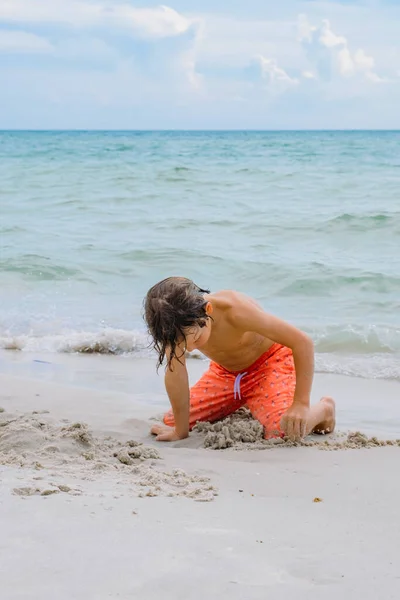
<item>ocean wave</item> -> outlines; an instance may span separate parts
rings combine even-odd
[[[190,177],[196,173],[195,169],[184,166],[175,166],[168,169],[164,169],[158,172],[156,176],[158,180],[166,182],[186,182],[190,181]]]
[[[353,354],[387,354],[400,353],[400,329],[396,328],[372,325],[367,327],[349,325],[345,327],[335,326],[328,326],[318,331],[310,332],[314,340],[315,348],[316,352],[323,354],[328,353]]]
[[[44,280],[63,280],[72,278],[76,278],[82,280],[88,280],[79,269],[52,263],[50,258],[44,256],[33,254],[26,254],[14,259],[9,258],[0,261],[0,271],[15,273],[19,273],[33,279]]]
[[[317,353],[315,359],[315,369],[316,373],[343,375],[368,379],[376,379],[400,381],[400,355],[377,354],[360,356],[350,355],[347,356],[331,354],[331,355]]]
[[[174,171],[179,173],[180,172],[192,172],[193,170],[194,169],[184,166],[175,166],[173,169]]]
[[[0,335],[0,348],[7,350],[15,350],[29,352],[48,352],[94,354],[136,354],[142,356],[150,355],[148,336],[142,332],[131,331],[108,328],[98,332],[66,331],[60,334],[44,335]]]
[[[164,222],[155,224],[152,223],[153,228],[158,229],[168,229],[172,231],[177,230],[185,230],[189,228],[199,229],[199,225],[206,228],[215,227],[232,228],[237,226],[239,224],[233,219],[225,218],[225,219],[216,217],[216,218],[211,217],[207,219],[207,224],[199,224],[198,220],[194,218],[183,218],[178,221],[176,219],[166,220]]]
[[[400,233],[400,213],[395,212],[391,213],[358,214],[344,213],[328,220],[317,226],[318,231],[325,231],[331,233],[338,231],[345,230],[353,232],[364,232],[387,229],[392,233],[396,234]]]
[[[354,234],[358,232],[365,234],[371,232],[384,230],[395,235],[400,234],[400,212],[391,212],[389,213],[357,214],[349,213],[344,213],[328,219],[323,220],[317,219],[301,220],[293,219],[289,222],[285,224],[285,230],[288,235],[294,234],[303,235],[309,232],[323,234],[335,235],[348,232]],[[282,231],[282,223],[268,223],[268,229],[272,231]],[[245,225],[244,230],[254,228],[254,223],[249,225]]]
[[[393,292],[397,289],[400,293],[400,277],[396,277],[378,272],[370,272],[364,271],[346,275],[335,273],[335,271],[313,262],[315,274],[298,278],[287,285],[279,289],[279,294],[285,296],[299,295],[306,296],[316,296],[314,295],[326,296],[333,292],[337,293],[341,289],[348,291],[349,287],[361,290],[365,293],[382,293]]]
[[[137,249],[122,253],[116,257],[120,259],[143,264],[148,263],[159,266],[175,264],[178,252],[179,254],[179,262],[188,261],[186,262],[195,261],[206,260],[210,262],[216,262],[221,263],[225,260],[216,254],[214,254],[192,250],[191,249],[179,250],[173,247],[167,247],[163,249],[149,249],[145,250],[141,249]]]
[[[330,223],[346,223],[353,224],[364,223],[368,223],[372,225],[377,224],[377,225],[392,222],[398,220],[400,213],[394,213],[390,214],[386,213],[380,213],[359,215],[355,214],[348,213],[344,213],[328,221]]]
[[[353,327],[327,327],[322,331],[311,333],[315,343],[316,359],[316,372],[333,373],[368,378],[391,379],[400,380],[400,330],[395,329],[372,327],[365,329]],[[4,350],[14,350],[26,352],[44,352],[94,354],[127,355],[135,357],[155,357],[148,335],[143,331],[132,331],[108,328],[98,332],[68,331],[51,335],[13,335],[0,334],[0,348]],[[188,355],[189,359],[207,359],[196,351]]]
[[[4,226],[0,225],[0,235],[12,233],[14,234],[19,233],[23,233],[27,231],[26,228],[25,228],[18,226],[8,226],[2,227]]]

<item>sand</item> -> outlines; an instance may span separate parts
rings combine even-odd
[[[43,376],[45,366],[31,367],[27,376],[22,373],[0,375],[0,476],[0,504],[2,531],[0,538],[1,600],[53,600],[55,592],[60,600],[144,599],[199,600],[207,596],[224,600],[255,600],[273,597],[312,600],[398,598],[400,594],[398,554],[400,531],[398,515],[399,481],[396,476],[400,454],[398,445],[375,446],[372,437],[395,444],[399,430],[399,384],[317,376],[315,395],[327,390],[342,400],[338,413],[339,432],[328,440],[330,444],[343,444],[332,452],[320,452],[324,437],[307,440],[307,447],[284,444],[265,445],[256,424],[242,411],[217,427],[206,425],[185,440],[171,444],[159,444],[148,434],[153,418],[167,407],[161,381],[154,379],[154,364],[144,361],[139,364],[86,356],[68,360]],[[119,388],[125,366],[137,381],[130,394],[113,389],[112,373]],[[212,436],[223,434],[233,444],[219,452],[203,446]],[[193,361],[192,378],[202,369],[201,361]]]
[[[114,475],[117,484],[122,478],[129,480],[130,490],[140,497],[164,495],[171,497],[184,496],[199,501],[212,501],[218,492],[210,483],[209,478],[189,475],[180,469],[174,469],[170,472],[159,469],[156,462],[162,458],[159,449],[133,440],[128,440],[122,444],[110,436],[95,437],[86,423],[78,422],[69,422],[66,418],[61,421],[52,418],[48,411],[35,411],[30,413],[14,414],[3,411],[0,415],[0,464],[28,467],[41,473],[33,479],[42,483],[13,489],[14,494],[26,496],[37,494],[44,496],[54,493],[74,491],[60,481],[67,476],[71,479],[90,480],[98,479],[101,472]],[[50,474],[55,483],[47,484]]]
[[[250,411],[245,408],[241,408],[232,415],[216,423],[201,422],[195,426],[195,430],[204,436],[204,447],[216,450],[231,448],[238,450],[261,450],[294,447],[312,447],[322,450],[342,450],[391,446],[400,446],[400,439],[392,439],[386,440],[380,439],[376,436],[370,437],[358,431],[346,433],[337,432],[333,434],[317,436],[309,436],[300,441],[293,441],[287,438],[264,439],[264,430],[260,423],[252,418]]]

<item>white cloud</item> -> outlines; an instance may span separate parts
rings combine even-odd
[[[181,54],[180,59],[180,65],[187,81],[192,89],[200,89],[203,83],[203,78],[196,70],[195,53],[193,49]]]
[[[20,101],[22,115],[27,95],[44,122],[57,112],[61,123],[71,108],[70,122],[85,127],[87,118],[106,126],[147,115],[146,127],[163,126],[163,119],[170,126],[228,127],[240,123],[258,127],[279,122],[285,126],[346,126],[360,123],[360,113],[370,114],[373,125],[386,116],[380,108],[386,103],[397,120],[399,78],[395,75],[400,66],[400,47],[398,41],[399,10],[397,19],[381,10],[326,1],[302,3],[309,16],[298,19],[298,3],[292,0],[274,5],[260,4],[258,13],[251,4],[235,15],[235,7],[222,7],[222,0],[216,0],[209,14],[189,13],[188,9],[201,11],[210,6],[210,2],[170,3],[179,10],[163,6],[149,7],[151,0],[0,0],[0,52],[21,53],[21,59],[3,60],[0,66],[0,77],[8,94],[0,94],[0,119],[10,119]],[[40,60],[27,62],[23,53],[43,54]],[[3,27],[19,31],[2,32]],[[384,81],[388,85],[373,85]],[[214,115],[209,122],[206,115]],[[340,115],[348,120],[342,123]]]
[[[37,35],[28,32],[20,31],[16,31],[0,30],[0,52],[11,53],[47,53],[53,51],[53,46],[45,39]]]
[[[349,44],[346,37],[334,33],[328,20],[324,19],[319,27],[312,26],[304,15],[300,15],[298,22],[299,39],[303,46],[311,63],[315,66],[319,76],[323,79],[330,80],[337,76],[341,78],[350,78],[358,75],[369,81],[377,83],[383,80],[374,72],[375,64],[373,57],[367,55],[363,49],[358,49],[354,52],[349,48]]]
[[[95,0],[0,0],[0,23],[24,25],[33,29],[39,25],[52,26],[52,37],[57,38],[55,57],[77,61],[79,52],[82,51],[82,59],[100,64],[102,59],[106,65],[118,59],[118,49],[123,46],[122,54],[125,59],[134,57],[135,66],[139,71],[141,63],[144,72],[141,76],[148,79],[154,78],[158,82],[165,82],[168,77],[172,85],[188,85],[192,88],[199,89],[202,80],[196,70],[196,45],[201,32],[201,19],[189,18],[165,5],[143,8],[137,8],[123,1]],[[102,37],[114,34],[113,49]],[[129,49],[129,38],[136,41],[136,45]],[[124,33],[120,43],[115,34]],[[71,35],[71,29],[73,34],[69,39],[66,35]],[[139,45],[149,43],[148,47]],[[85,39],[89,31],[91,36]],[[92,37],[95,31],[97,37]]]
[[[270,59],[258,54],[255,58],[259,65],[261,70],[261,77],[270,85],[278,91],[282,91],[298,83],[298,80],[289,76],[284,69],[279,67],[274,59]]]
[[[277,57],[278,62],[287,60],[287,57],[294,58],[299,47],[293,35],[293,26],[291,22],[244,18],[239,20],[227,15],[214,15],[208,14],[203,17],[203,29],[201,42],[198,49],[199,61],[208,67],[216,64],[232,67],[245,67],[248,63],[250,58],[257,55]]]
[[[375,62],[373,58],[366,55],[362,49],[358,49],[355,53],[354,57],[355,63],[365,70],[371,70],[375,67]]]
[[[1,0],[0,5],[0,22],[34,24],[49,24],[73,27],[105,27],[109,29],[122,29],[130,31],[134,34],[154,39],[181,35],[188,31],[190,27],[199,25],[197,20],[187,18],[168,6],[160,6],[152,8],[136,8],[126,3],[96,2],[69,0]]]
[[[79,62],[81,63],[86,60],[91,61],[100,65],[102,64],[107,65],[111,62],[116,62],[119,58],[119,54],[116,49],[109,45],[101,39],[83,36],[78,37],[70,37],[62,40],[56,44],[54,52],[55,57],[65,60]]]

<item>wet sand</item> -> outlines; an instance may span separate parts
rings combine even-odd
[[[119,362],[115,359],[100,362],[96,357],[70,357],[52,368],[33,366],[29,372],[11,367],[0,376],[0,482],[0,503],[2,522],[0,574],[4,599],[53,599],[55,591],[60,599],[144,598],[199,599],[205,596],[234,599],[260,599],[274,593],[283,598],[398,598],[400,591],[398,552],[400,537],[398,506],[400,486],[396,477],[400,456],[399,446],[336,448],[334,452],[321,451],[322,439],[310,439],[311,446],[289,447],[263,447],[240,442],[222,451],[203,447],[208,432],[194,432],[188,439],[172,444],[157,444],[147,431],[167,405],[161,378],[156,378],[152,361]],[[338,399],[338,434],[329,441],[346,440],[351,429],[385,441],[400,438],[399,399],[400,385],[394,382],[368,381],[334,376],[316,376],[315,398],[327,392]],[[132,370],[133,393],[112,390],[119,386],[127,365]],[[191,378],[196,378],[205,365],[191,360]],[[110,381],[113,372],[117,385]]]

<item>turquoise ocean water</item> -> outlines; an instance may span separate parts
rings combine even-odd
[[[142,299],[151,284],[171,274],[192,277],[201,287],[238,289],[256,298],[267,310],[310,332],[316,344],[317,371],[352,374],[363,377],[400,379],[400,132],[0,132],[0,347],[12,351],[81,352],[93,350],[142,355],[149,352],[141,314]]]

